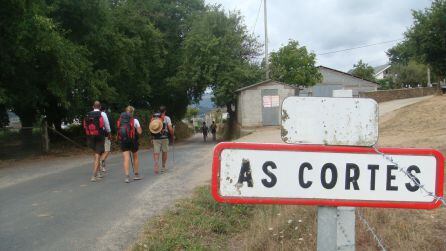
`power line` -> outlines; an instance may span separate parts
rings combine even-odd
[[[333,51],[322,53],[317,54],[318,56],[330,54],[341,52],[353,50],[362,48],[374,46],[384,44],[393,42],[398,41],[403,39],[401,38],[397,39],[382,42],[371,44],[364,45],[356,47],[349,48],[340,50]]]
[[[264,1],[260,0],[260,2],[257,14],[253,28],[252,33],[253,35],[255,30],[255,29],[259,16],[262,4],[262,2]]]

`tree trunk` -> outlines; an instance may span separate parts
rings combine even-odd
[[[18,111],[18,115],[20,119],[22,127],[20,130],[20,138],[22,151],[31,149],[33,146],[33,124],[35,121],[35,115],[30,112],[28,110],[24,111]]]
[[[236,122],[236,110],[232,110],[232,104],[228,103],[226,106],[228,114],[228,119],[227,123],[228,129],[226,134],[225,137],[226,140],[229,140],[234,138]]]

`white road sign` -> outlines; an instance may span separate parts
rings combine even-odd
[[[297,97],[293,96],[285,99],[282,105],[282,138],[284,142],[296,144],[313,144],[336,145],[365,146],[372,146],[377,142],[378,136],[378,105],[373,99],[355,98],[339,98],[317,97]]]
[[[316,205],[353,206],[419,208],[432,208],[439,205],[434,199],[421,191],[404,173],[400,172],[396,166],[375,152],[371,148],[275,144],[227,143],[222,143],[217,146],[214,154],[213,173],[213,194],[216,199],[224,202],[241,203],[311,204]],[[408,172],[414,175],[425,187],[429,191],[435,191],[440,197],[443,192],[443,156],[438,151],[430,149],[380,149],[390,156]]]

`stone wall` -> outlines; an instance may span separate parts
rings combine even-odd
[[[416,88],[404,89],[384,90],[380,90],[372,92],[360,92],[359,96],[365,98],[371,98],[375,100],[379,103],[398,99],[402,99],[418,97],[438,94],[439,92],[436,88],[432,87],[430,88]]]

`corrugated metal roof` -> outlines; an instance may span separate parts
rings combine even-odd
[[[269,79],[271,80],[267,80],[257,83],[241,88],[235,91],[236,92],[238,92],[255,87],[259,85],[265,84],[271,82],[273,82],[283,85],[293,88],[298,88],[298,86],[293,86],[288,84],[273,80]]]
[[[376,82],[368,80],[358,77],[355,76],[349,73],[348,73],[338,70],[323,66],[318,66],[318,68],[323,68],[336,72],[347,75],[348,76],[358,79],[369,82],[371,84],[379,86],[380,85]]]
[[[374,68],[374,74],[376,75],[389,68],[390,68],[391,65],[389,63],[375,67]]]

